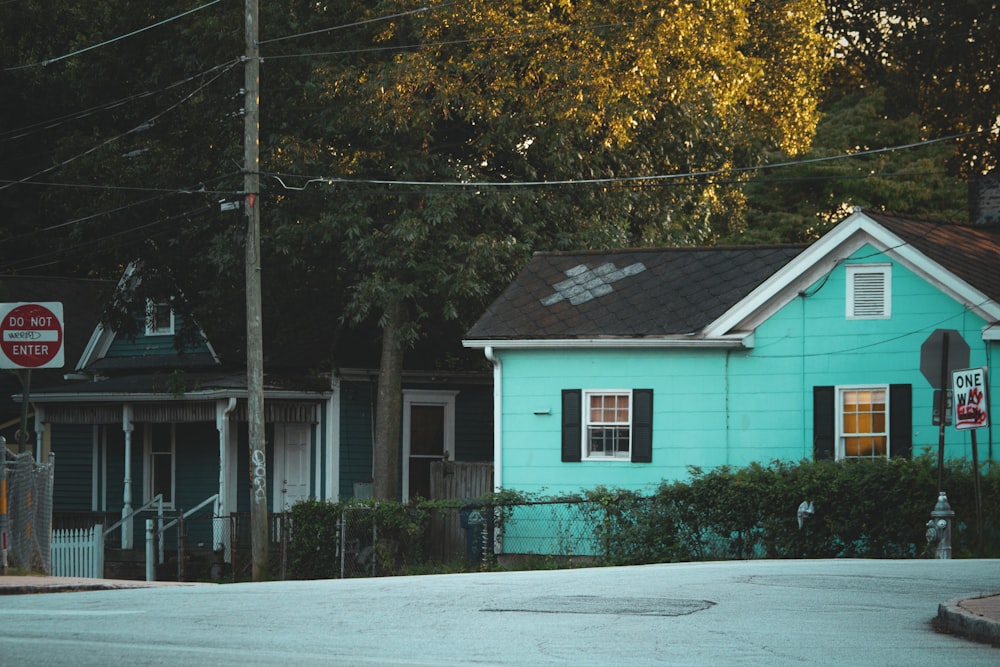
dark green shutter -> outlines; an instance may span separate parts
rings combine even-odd
[[[582,420],[581,389],[568,389],[562,391],[562,442],[561,446],[563,462],[581,462],[582,440]]]
[[[890,456],[908,459],[912,457],[912,386],[908,384],[892,384],[889,389],[889,420],[890,442]]]
[[[835,459],[835,388],[831,386],[815,386],[813,390],[813,420],[814,460]]]
[[[631,461],[635,463],[650,463],[652,458],[653,406],[653,389],[633,389],[633,404],[632,445]]]

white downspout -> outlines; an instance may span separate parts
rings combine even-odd
[[[124,519],[132,513],[132,488],[131,469],[132,435],[134,428],[132,421],[132,414],[131,405],[124,404],[122,410],[122,426],[124,434],[124,464],[123,497],[122,518]],[[133,536],[132,525],[134,521],[130,518],[121,525],[122,548],[126,550],[131,549]]]
[[[494,444],[494,491],[501,491],[503,482],[502,473],[502,367],[500,359],[494,353],[493,346],[485,346],[484,351],[485,357],[493,366],[493,396]]]
[[[215,549],[223,548],[225,562],[231,562],[231,544],[230,535],[223,529],[228,519],[228,505],[227,501],[228,479],[228,444],[230,436],[230,426],[229,417],[237,404],[236,397],[230,397],[227,402],[217,401],[216,412],[216,424],[219,435],[219,468],[218,495],[215,502],[213,528],[213,544]]]

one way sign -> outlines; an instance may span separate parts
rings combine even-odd
[[[989,425],[987,391],[986,368],[973,368],[954,371],[952,379],[955,413],[955,428],[960,430],[982,428]]]

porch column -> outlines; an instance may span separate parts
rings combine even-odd
[[[121,527],[122,549],[131,549],[133,543],[132,518],[129,516],[132,512],[131,450],[132,444],[132,435],[134,428],[132,421],[132,411],[130,405],[124,404],[122,413],[124,438],[124,468],[122,520],[124,520]]]
[[[35,441],[36,445],[34,454],[36,462],[40,464],[47,460],[51,445],[50,438],[50,434],[45,421],[44,407],[38,405],[35,409],[34,422],[33,426],[35,433]]]
[[[213,549],[224,551],[224,562],[232,562],[231,551],[230,519],[227,500],[228,486],[228,445],[230,437],[230,415],[237,405],[236,397],[232,397],[227,401],[221,400],[216,403],[216,424],[219,435],[219,469],[218,496],[215,502],[213,528]]]

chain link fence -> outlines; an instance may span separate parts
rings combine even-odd
[[[600,543],[595,533],[595,506],[587,501],[554,501],[511,504],[447,503],[432,502],[410,504],[348,503],[295,512],[289,549],[289,579],[344,578],[533,567],[561,567],[593,562],[601,556]]]
[[[11,454],[4,445],[5,456],[6,508],[6,534],[2,538],[6,540],[7,566],[49,574],[51,570],[51,546],[53,467],[52,456],[46,464],[36,463],[31,453]]]

